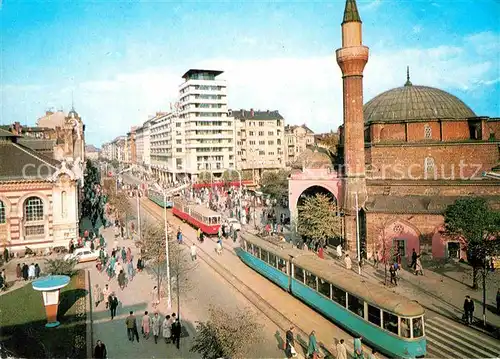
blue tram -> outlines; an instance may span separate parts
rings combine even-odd
[[[315,254],[294,248],[288,243],[267,241],[248,233],[242,233],[242,246],[238,253],[240,259],[255,270],[351,333],[362,336],[364,342],[381,352],[397,358],[409,358],[424,357],[426,353],[426,340],[424,330],[424,308],[419,304],[376,284],[360,281],[358,276],[351,271],[333,265],[327,260],[319,260]]]
[[[158,205],[162,207],[171,208],[173,207],[173,201],[171,196],[170,195],[164,196],[165,195],[161,192],[151,188],[148,188],[147,193],[147,197],[152,201]]]

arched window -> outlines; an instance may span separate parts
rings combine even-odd
[[[6,216],[5,207],[3,201],[0,200],[0,224],[4,224],[6,221]]]
[[[24,232],[25,236],[29,237],[36,236],[40,236],[44,234],[45,230],[45,224],[39,222],[44,220],[44,205],[42,200],[38,197],[30,197],[24,201],[24,219],[25,217]]]
[[[61,214],[64,219],[67,216],[66,205],[67,196],[66,191],[63,191],[61,194]]]
[[[432,129],[427,123],[424,127],[424,138],[427,139],[432,139]]]

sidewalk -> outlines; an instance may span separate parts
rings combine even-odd
[[[463,303],[466,295],[470,295],[475,303],[475,318],[482,323],[482,288],[476,291],[470,288],[471,281],[470,276],[471,268],[461,263],[438,267],[443,273],[436,272],[435,268],[427,268],[424,262],[424,276],[417,276],[403,267],[399,274],[397,287],[390,287],[397,293],[417,301],[426,308],[456,321],[461,321],[463,313]],[[487,302],[486,317],[489,324],[496,327],[497,335],[500,327],[500,316],[496,314],[496,291],[498,287],[499,272],[489,273],[489,282],[487,282]],[[384,264],[380,263],[378,269],[374,268],[373,263],[367,261],[362,268],[362,274],[370,280],[380,283],[384,283]],[[334,258],[337,265],[344,267],[344,263],[337,258],[335,253],[328,251],[329,256]],[[356,253],[350,253],[351,258],[356,258]],[[353,262],[353,270],[357,272],[357,267]],[[390,283],[390,277],[387,271],[388,281]],[[476,329],[484,331],[478,327]]]

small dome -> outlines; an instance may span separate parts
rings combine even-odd
[[[292,168],[300,169],[304,168],[311,169],[332,168],[332,160],[327,150],[319,147],[310,148],[310,147],[304,150],[296,159],[291,165]]]
[[[75,118],[79,117],[78,114],[74,109],[73,107],[69,112],[68,115],[69,118]]]
[[[448,118],[453,119],[464,119],[472,117],[476,117],[475,113],[462,101],[455,96],[442,90],[436,88],[424,86],[413,86],[408,78],[408,80],[405,86],[389,90],[378,95],[364,105],[364,122],[391,121],[424,120]]]

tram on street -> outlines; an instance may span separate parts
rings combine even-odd
[[[426,355],[426,343],[424,319],[424,308],[416,302],[392,292],[385,288],[362,280],[353,272],[333,265],[326,260],[321,260],[313,253],[294,248],[290,243],[282,242],[273,243],[249,233],[241,233],[241,247],[238,252],[240,259],[251,268],[279,286],[352,334],[361,336],[363,341],[380,352],[396,358],[420,358]]]
[[[221,215],[204,206],[195,204],[187,201],[179,197],[173,199],[173,206],[172,211],[174,215],[188,223],[194,227],[201,230],[205,235],[215,235],[218,233],[221,226]]]
[[[172,208],[173,206],[172,196],[171,195],[163,196],[165,195],[161,192],[152,188],[148,188],[147,193],[147,197],[152,201],[161,207],[165,208]]]

